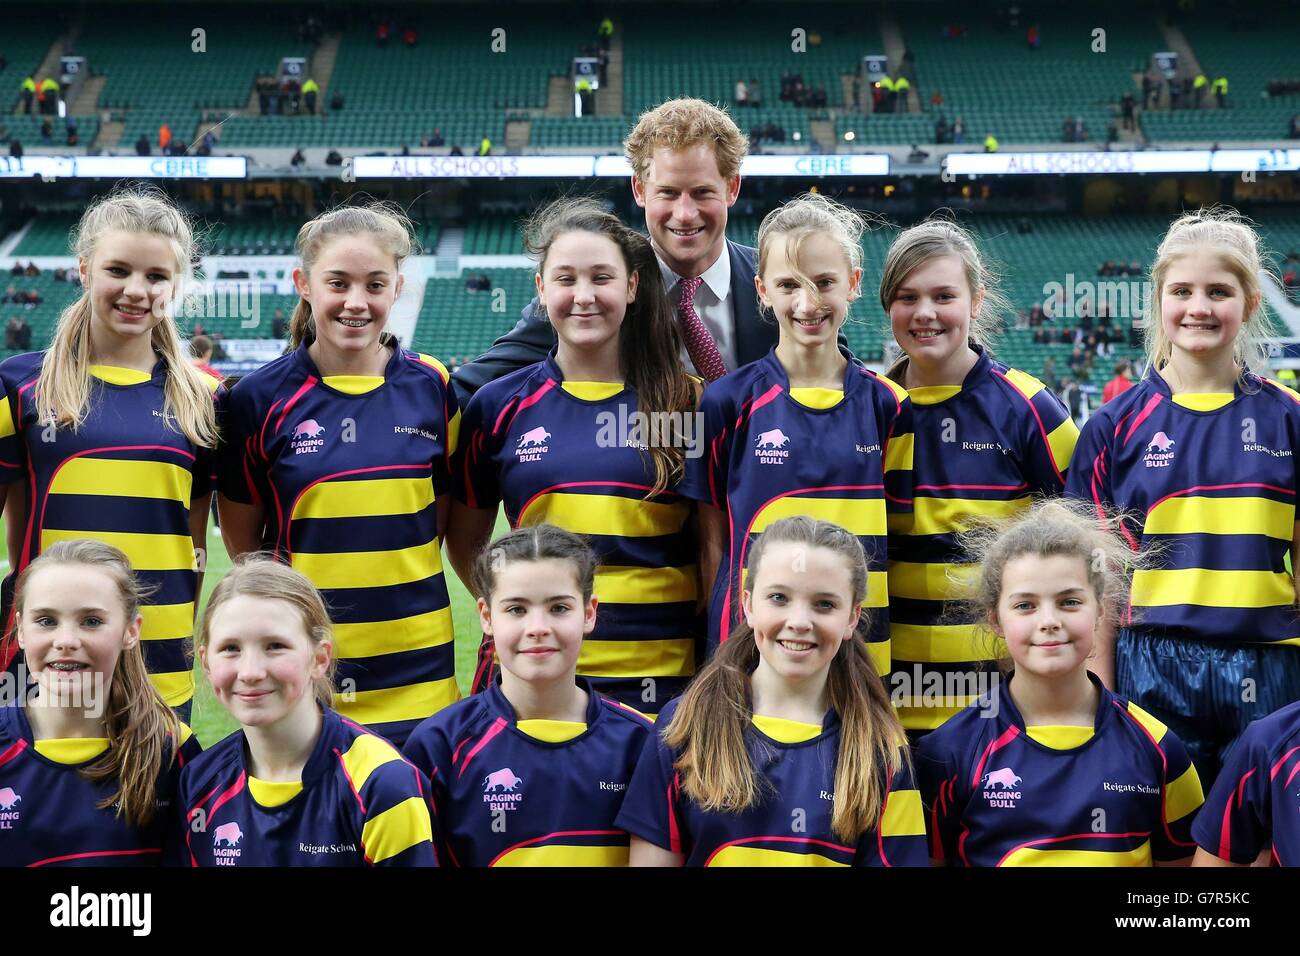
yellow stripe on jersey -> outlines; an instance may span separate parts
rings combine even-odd
[[[328,481],[316,484],[303,494],[294,507],[292,519],[319,518],[356,518],[389,515],[414,515],[433,503],[434,498],[433,485],[429,477],[417,478],[401,478],[371,479]]]
[[[143,619],[141,640],[152,640],[183,639],[192,636],[194,628],[194,602],[186,602],[181,604],[163,605],[142,605],[141,612]]]
[[[1188,769],[1175,780],[1166,784],[1165,801],[1165,811],[1168,819],[1171,823],[1197,811],[1204,802],[1203,788],[1194,764],[1189,764]]]
[[[1027,495],[1008,500],[996,500],[928,497],[918,493],[914,500],[912,521],[906,533],[913,535],[928,535],[971,530],[972,524],[967,518],[986,519],[1002,519],[1011,517],[1026,509],[1031,503],[1031,497]]]
[[[697,568],[692,565],[680,568],[668,567],[656,568],[601,566],[595,574],[595,593],[601,603],[630,604],[643,604],[685,602],[698,600]]]
[[[1090,726],[1042,725],[1040,726],[1026,726],[1026,733],[1030,738],[1047,747],[1058,750],[1070,750],[1081,746],[1094,736],[1094,728]]]
[[[543,719],[518,720],[515,725],[519,731],[535,739],[547,742],[558,743],[573,739],[585,733],[588,726],[585,722]]]
[[[796,853],[762,848],[742,846],[729,846],[716,853],[709,862],[709,867],[843,867],[848,865],[815,853]]]
[[[1300,393],[1276,380],[1266,378],[1265,380],[1282,391],[1298,403],[1300,403]]]
[[[904,728],[911,730],[933,730],[942,726],[951,718],[977,701],[977,696],[952,698],[957,704],[941,706],[912,706],[904,700],[897,703],[896,712]]]
[[[67,765],[73,765],[88,762],[108,750],[110,742],[107,738],[53,738],[33,741],[37,753],[54,762]]]
[[[876,674],[882,678],[890,672],[892,660],[892,647],[890,639],[867,643],[867,650]]]
[[[97,531],[93,533],[55,529],[41,529],[41,552],[61,541],[91,538],[111,544],[125,553],[136,571],[194,570],[195,560],[193,539],[188,536],[160,534]]]
[[[453,639],[453,627],[451,611],[448,606],[429,612],[386,621],[338,624],[333,625],[335,654],[338,658],[363,658],[398,652],[422,649],[446,644]]]
[[[1045,388],[1044,384],[1032,375],[1017,369],[1008,369],[1004,376],[1023,393],[1025,397],[1030,399]]]
[[[12,416],[12,408],[8,400],[0,400],[0,438],[12,437],[15,433],[15,428]]]
[[[586,677],[669,677],[688,676],[694,673],[695,641],[690,638],[676,639],[624,640],[583,640],[577,663],[577,673]]]
[[[459,432],[461,421],[461,412],[458,408],[448,423],[448,433],[446,437],[446,455],[450,458],[457,450],[459,438]]]
[[[287,803],[302,792],[303,786],[302,781],[267,781],[248,776],[247,781],[250,794],[255,802],[263,807],[272,808],[281,806]]]
[[[799,388],[791,388],[789,392],[791,398],[806,407],[822,410],[832,408],[839,404],[844,398],[843,389],[837,389],[817,387],[803,387]]]
[[[962,385],[940,385],[936,386],[919,386],[906,391],[914,405],[932,405],[945,401],[959,394],[962,390]]]
[[[435,368],[439,373],[443,381],[444,385],[449,382],[450,374],[445,365],[438,359],[426,353],[417,353],[420,360],[425,363]]]
[[[193,735],[193,731],[188,725],[183,722],[179,722],[181,731],[181,744],[184,745]]]
[[[887,534],[887,519],[884,499],[855,499],[785,496],[772,502],[759,511],[750,527],[751,533],[759,534],[776,521],[796,515],[803,515],[837,524],[856,536],[883,536]]]
[[[600,382],[592,381],[564,381],[561,386],[564,391],[582,400],[594,402],[606,400],[613,397],[625,389],[625,385],[621,383]]]
[[[1176,404],[1196,411],[1207,412],[1216,410],[1231,403],[1235,398],[1234,393],[1185,393],[1172,396],[1172,400]]]
[[[1132,605],[1140,607],[1186,605],[1233,608],[1261,608],[1292,604],[1296,600],[1293,580],[1289,574],[1261,571],[1215,570],[1200,568],[1167,570],[1146,570],[1134,572],[1131,593]]]
[[[318,553],[296,552],[292,555],[292,566],[310,579],[319,590],[353,588],[363,580],[367,588],[378,588],[420,581],[442,572],[442,566],[438,543],[436,539],[425,544],[403,549],[383,551]]]
[[[1028,847],[1019,849],[1010,854],[1000,865],[1004,867],[1150,867],[1152,863],[1150,842],[1146,841],[1136,848],[1125,851],[1087,850],[1061,850],[1032,848]]]
[[[890,792],[880,823],[879,832],[881,837],[916,836],[924,836],[926,832],[925,825],[925,814],[919,790],[908,789]]]
[[[751,718],[752,723],[766,736],[783,743],[798,743],[813,739],[821,734],[823,729],[822,725],[765,715],[753,714]]]
[[[1161,742],[1168,729],[1165,724],[1137,705],[1130,701],[1127,708],[1130,715],[1140,723],[1157,743]]]
[[[390,808],[367,818],[362,831],[362,841],[367,859],[372,863],[379,863],[401,853],[412,846],[433,840],[428,806],[420,797],[412,796]]]
[[[530,503],[518,520],[520,527],[546,523],[554,524],[576,534],[616,535],[627,537],[650,537],[680,533],[690,515],[690,504],[686,502],[670,504],[613,495],[560,493],[540,495]]]
[[[904,400],[908,398],[908,391],[900,385],[883,375],[876,373],[875,376],[880,382],[890,389],[894,396],[900,403]]]
[[[353,785],[358,792],[362,790],[370,775],[377,769],[385,764],[402,759],[394,746],[382,738],[367,734],[357,736],[341,758]]]
[[[1057,469],[1061,471],[1066,470],[1071,462],[1074,449],[1080,436],[1079,430],[1072,418],[1067,416],[1047,437],[1050,454]]]
[[[194,679],[192,669],[183,672],[165,673],[152,673],[148,675],[152,684],[170,708],[179,706],[192,698],[194,694]]]
[[[1292,541],[1295,517],[1295,504],[1254,497],[1237,497],[1219,498],[1192,495],[1166,499],[1150,510],[1144,524],[1144,533],[1151,534],[1255,534]]]
[[[347,375],[323,376],[322,383],[345,394],[358,395],[372,391],[383,385],[385,380],[383,376]]]
[[[898,661],[933,663],[956,663],[1002,659],[1007,653],[1005,641],[987,628],[974,625],[913,625],[890,622],[890,633],[894,659]]]
[[[422,720],[446,706],[459,700],[459,691],[454,677],[391,688],[340,694],[336,699],[335,709],[349,719],[365,726],[411,720]]]
[[[891,597],[922,600],[946,600],[963,599],[970,596],[979,572],[979,565],[905,562],[891,562],[888,571],[888,586]]]
[[[68,460],[59,470],[49,489],[49,494],[91,495],[172,500],[188,505],[191,499],[192,475],[190,471],[174,464],[159,462],[124,460],[85,456]]]
[[[128,386],[141,384],[150,381],[153,373],[134,369],[114,366],[91,364],[88,370],[91,375],[113,385]]]
[[[576,846],[550,845],[535,847],[522,847],[509,851],[492,865],[496,867],[627,867],[629,857],[629,846]]]
[[[887,472],[896,470],[909,471],[913,470],[914,448],[914,434],[909,432],[902,434],[895,435],[889,440],[886,451],[883,470]]]

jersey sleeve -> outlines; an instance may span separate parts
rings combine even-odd
[[[19,432],[20,421],[18,416],[17,387],[18,383],[11,380],[5,373],[6,369],[0,364],[0,484],[5,484],[21,478],[26,462],[26,450]]]
[[[473,509],[496,509],[501,499],[499,469],[496,459],[500,438],[492,434],[494,424],[502,409],[493,408],[490,390],[477,392],[471,399],[460,421],[458,447],[452,461],[451,488],[455,499]]]
[[[1112,468],[1112,429],[1110,419],[1103,411],[1092,416],[1085,424],[1074,450],[1065,486],[1065,495],[1087,501],[1095,507],[1099,517],[1115,507],[1110,477]]]
[[[203,751],[198,739],[186,724],[181,724],[181,744],[176,753],[176,761],[169,767],[164,769],[160,777],[160,788],[167,792],[159,794],[160,800],[169,801],[169,811],[160,822],[162,829],[162,865],[167,866],[188,866],[190,862],[187,837],[190,822],[187,816],[188,806],[182,784],[184,768]]]
[[[434,847],[432,825],[428,802],[429,784],[423,773],[405,759],[393,759],[376,766],[359,789],[364,818],[361,830],[361,842],[367,864],[374,866],[399,867],[419,867],[438,866]]]
[[[255,419],[254,396],[246,384],[241,383],[218,398],[218,422],[221,438],[216,455],[217,486],[221,494],[231,501],[243,504],[257,504],[264,500],[263,477],[265,467],[256,446],[258,438],[258,423]]]
[[[192,477],[191,500],[207,499],[215,488],[217,481],[217,448],[201,446],[196,448]],[[228,390],[223,384],[217,384],[213,391],[213,402],[218,410],[227,399]]]
[[[449,793],[446,783],[451,763],[451,750],[444,732],[439,728],[427,726],[427,722],[417,728],[409,737],[403,749],[403,754],[429,782],[428,803],[433,834],[440,860],[456,866],[455,857],[446,852],[446,830],[441,824],[447,817],[447,804]]]
[[[1165,773],[1161,796],[1161,826],[1152,832],[1152,856],[1156,861],[1171,861],[1185,859],[1195,852],[1195,842],[1192,835],[1193,824],[1205,800],[1199,776],[1183,743],[1172,731],[1167,731],[1159,743],[1165,758]]]
[[[678,486],[678,492],[687,498],[705,503],[720,509],[725,508],[727,493],[731,442],[734,436],[735,418],[730,403],[717,384],[705,387],[701,397],[699,411],[702,428],[692,455],[688,455],[682,480]]]
[[[855,857],[855,865],[870,867],[923,867],[928,865],[925,818],[921,795],[917,787],[912,769],[905,759],[903,764],[893,776],[877,828],[861,837]]]
[[[1009,370],[1005,378],[1017,392],[1023,401],[1017,420],[1019,424],[1020,466],[1030,492],[1056,496],[1064,491],[1067,473],[1080,436],[1079,431],[1063,402],[1039,380],[1023,372]]]
[[[937,734],[930,734],[922,739],[916,753],[916,772],[925,814],[930,856],[935,861],[946,862],[958,859],[958,846],[964,802],[963,772],[960,767],[958,758]]]
[[[658,847],[676,853],[685,854],[680,823],[679,784],[672,751],[663,740],[661,731],[649,735],[625,793],[615,826]]]
[[[1230,752],[1224,766],[1192,827],[1192,838],[1201,848],[1220,859],[1239,864],[1253,863],[1260,853],[1272,844],[1273,814],[1271,795],[1271,763],[1269,742],[1257,731],[1261,724],[1257,723],[1250,727]]]
[[[894,534],[904,533],[909,527],[913,511],[914,479],[913,465],[914,441],[913,406],[905,390],[886,379],[881,380],[892,392],[884,401],[880,433],[883,437],[883,475],[889,533]]]

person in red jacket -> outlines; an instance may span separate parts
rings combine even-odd
[[[1132,368],[1130,362],[1126,360],[1118,363],[1115,367],[1115,376],[1103,388],[1103,405],[1134,386],[1131,377]]]

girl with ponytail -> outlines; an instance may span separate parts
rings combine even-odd
[[[182,835],[172,808],[182,765],[199,754],[198,741],[178,719],[149,680],[141,647],[143,589],[123,552],[96,540],[59,541],[30,563],[18,577],[15,592],[15,637],[24,667],[35,683],[24,695],[0,708],[0,790],[12,824],[0,833],[0,866],[71,865],[155,865],[181,862]]]
[[[196,252],[192,226],[173,202],[155,187],[131,187],[95,201],[83,215],[73,239],[84,293],[61,314],[48,350],[12,357],[0,367],[0,482],[0,498],[8,498],[9,515],[18,519],[10,533],[11,580],[54,543],[73,538],[99,539],[121,548],[152,593],[143,612],[142,655],[155,687],[184,720],[194,691],[189,652],[203,561],[217,431],[213,399],[221,384],[192,365],[173,316]],[[12,632],[0,645],[0,667],[11,664],[17,651]],[[6,630],[13,626],[13,604],[4,600]]]
[[[747,866],[926,865],[923,805],[912,781],[904,734],[864,643],[868,565],[858,537],[836,525],[802,515],[774,521],[752,546],[742,603],[743,619],[680,699],[669,703],[660,716],[658,733],[646,744],[615,826],[632,834],[630,862],[635,866]]]

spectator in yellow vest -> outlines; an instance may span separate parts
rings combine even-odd
[[[1226,76],[1221,75],[1213,81],[1212,89],[1218,103],[1218,107],[1222,109],[1226,107],[1226,98],[1228,91],[1228,81]]]
[[[999,147],[998,139],[990,132],[986,137],[984,143],[984,151],[987,153],[992,153],[997,151]]]
[[[895,95],[897,99],[896,112],[903,112],[907,111],[908,96],[910,89],[910,83],[907,78],[899,76],[894,85]]]
[[[316,111],[316,105],[318,96],[320,89],[315,80],[309,77],[303,85],[302,90],[305,105],[308,113],[314,115]]]
[[[876,84],[883,94],[882,107],[882,112],[894,112],[895,85],[894,81],[887,73],[878,80]]]
[[[56,115],[58,111],[57,107],[60,88],[58,82],[51,78],[47,78],[40,83],[41,105],[41,112],[50,115]]]
[[[484,136],[481,141],[478,154],[479,156],[484,157],[490,155],[492,145],[490,139],[486,136]]]

